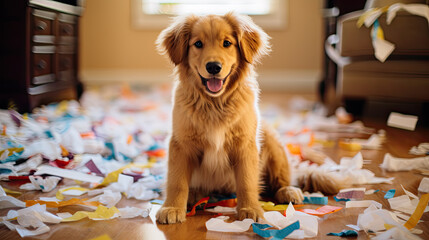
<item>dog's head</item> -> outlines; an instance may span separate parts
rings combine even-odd
[[[176,65],[182,65],[189,69],[194,77],[188,81],[194,81],[194,84],[210,96],[215,97],[222,95],[229,83],[231,78],[237,78],[237,74],[247,65],[256,63],[261,57],[269,52],[268,36],[261,28],[254,24],[250,17],[239,15],[233,13],[229,13],[223,16],[212,15],[204,16],[194,16],[180,17],[176,18],[172,25],[162,31],[157,40],[157,44],[159,51],[163,54],[167,54],[171,60]]]

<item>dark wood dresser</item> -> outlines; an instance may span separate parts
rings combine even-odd
[[[21,112],[27,112],[40,105],[67,99],[76,99],[83,89],[78,79],[78,20],[83,8],[75,5],[76,1],[26,0],[0,0],[0,7],[1,11],[0,20],[0,108],[13,108]]]

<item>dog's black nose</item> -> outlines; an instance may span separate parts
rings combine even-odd
[[[218,74],[221,70],[222,68],[222,64],[218,62],[209,62],[206,64],[206,68],[207,72],[214,75],[214,74]]]

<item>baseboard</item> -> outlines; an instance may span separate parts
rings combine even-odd
[[[99,86],[109,84],[128,83],[133,85],[137,84],[146,85],[171,83],[173,78],[171,71],[163,70],[150,70],[128,69],[89,69],[81,71],[80,78],[83,83],[88,86]],[[320,81],[321,72],[316,69],[311,69],[307,70],[263,70],[258,72],[259,76],[258,79],[260,86],[263,91],[280,91],[290,93],[296,93],[315,94],[317,91],[318,82]]]

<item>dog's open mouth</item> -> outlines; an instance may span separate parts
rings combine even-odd
[[[211,78],[205,78],[200,75],[202,82],[206,87],[207,90],[212,93],[217,93],[222,90],[223,86],[225,82],[226,78],[222,79],[213,77]]]

